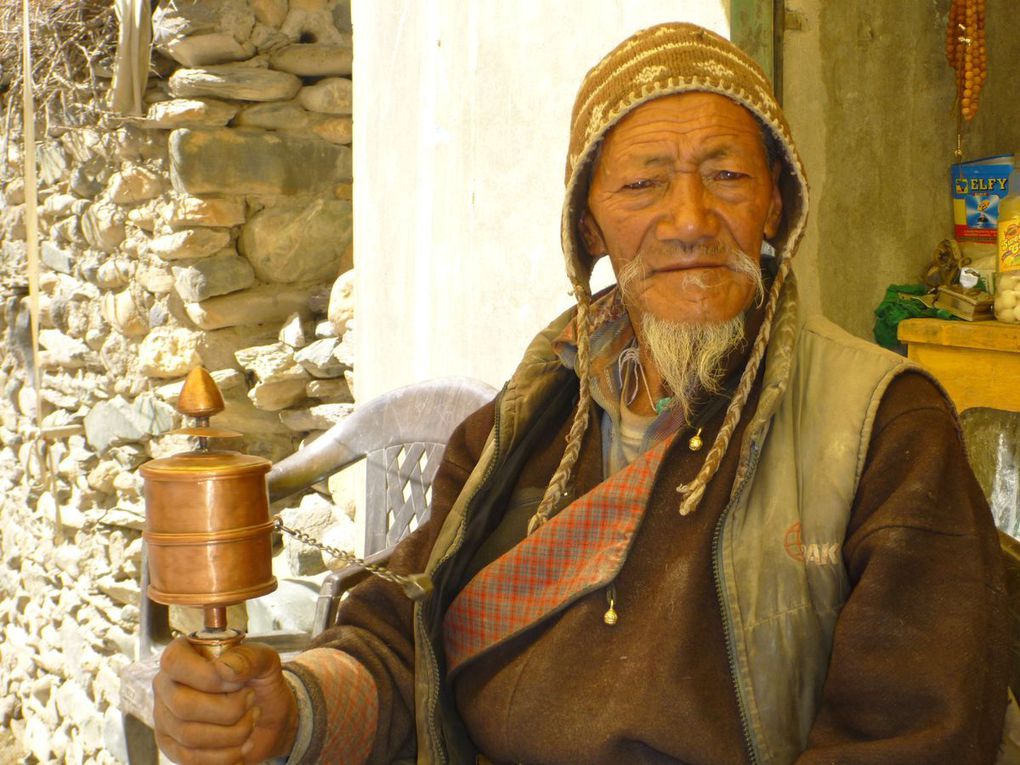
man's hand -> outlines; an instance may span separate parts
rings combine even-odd
[[[282,674],[279,657],[273,649],[258,643],[242,643],[212,662],[197,654],[183,637],[168,645],[161,658],[161,667],[153,682],[155,696],[154,713],[157,744],[166,755],[178,763],[209,765],[261,762],[270,757],[288,754],[292,748],[297,726],[297,705],[292,691]]]

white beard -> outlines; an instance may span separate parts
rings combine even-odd
[[[745,311],[724,322],[708,323],[696,323],[666,320],[645,312],[641,319],[640,327],[635,327],[640,343],[652,360],[672,396],[672,406],[679,408],[688,423],[694,398],[699,392],[714,394],[720,393],[724,359],[744,342]],[[764,284],[759,266],[740,250],[730,247],[730,267],[754,283],[758,305],[764,298]],[[634,282],[643,276],[644,267],[641,257],[636,257],[622,268],[617,280],[623,295],[630,302]],[[689,276],[692,282],[701,278],[697,273]]]
[[[743,342],[744,315],[740,314],[725,322],[712,324],[691,324],[666,320],[647,313],[641,319],[640,340],[672,395],[672,405],[680,409],[689,423],[693,399],[700,390],[714,395],[721,391],[722,364],[727,355]]]

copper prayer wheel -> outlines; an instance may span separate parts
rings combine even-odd
[[[266,475],[272,466],[268,460],[231,451],[207,449],[207,439],[241,435],[207,427],[208,416],[224,409],[221,395],[207,372],[199,367],[189,374],[178,402],[178,410],[199,420],[197,426],[175,431],[199,437],[199,449],[151,461],[139,467],[144,480],[146,522],[143,537],[147,543],[149,580],[148,597],[161,604],[191,606],[204,608],[206,631],[188,637],[201,649],[214,655],[222,651],[205,644],[235,644],[243,635],[226,629],[226,607],[273,592],[278,585],[272,573],[272,532],[275,524],[270,519]]]

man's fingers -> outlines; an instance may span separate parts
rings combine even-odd
[[[244,689],[227,693],[206,693],[174,681],[166,673],[160,673],[152,680],[155,699],[154,709],[162,707],[174,718],[184,721],[198,721],[218,725],[235,725],[255,703],[256,693],[251,689]]]
[[[168,645],[161,656],[159,676],[164,675],[172,681],[185,684],[197,690],[209,693],[221,693],[235,691],[243,686],[244,679],[235,675],[227,676],[223,673],[217,671],[216,664],[195,651],[185,638],[177,638]]]
[[[250,737],[259,718],[260,711],[257,707],[248,710],[230,724],[218,724],[211,722],[208,718],[182,719],[157,697],[153,711],[157,732],[173,741],[180,750],[202,751],[209,750],[225,751],[232,748],[235,752],[234,762],[239,761],[238,755]]]
[[[193,750],[180,744],[173,738],[157,731],[155,736],[158,747],[171,761],[180,765],[236,765],[244,761],[245,749],[241,747],[230,747],[221,749],[205,750]]]

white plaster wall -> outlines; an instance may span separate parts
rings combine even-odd
[[[667,20],[691,20],[728,35],[728,0],[355,0],[352,9],[355,44],[354,201],[358,344],[356,390],[359,400],[408,382],[449,374],[471,375],[500,387],[534,334],[571,303],[559,242],[559,220],[571,104],[582,77],[601,56],[635,30]],[[605,284],[609,278],[604,269],[596,276]]]

